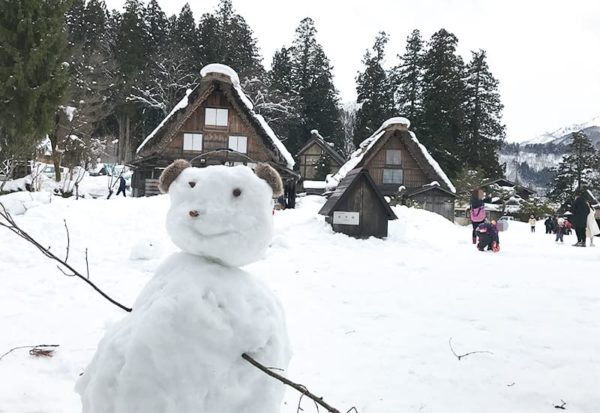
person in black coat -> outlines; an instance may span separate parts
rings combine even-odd
[[[579,191],[572,206],[571,212],[573,214],[571,218],[577,237],[577,243],[573,246],[586,247],[586,234],[587,218],[590,211],[588,204],[583,196],[582,191]]]
[[[123,193],[123,196],[126,197],[126,192],[125,194],[126,186],[126,182],[122,175],[119,178],[119,186],[117,194],[117,196],[121,193]]]

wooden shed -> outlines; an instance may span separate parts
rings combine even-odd
[[[212,63],[201,70],[201,82],[192,90],[188,90],[185,96],[153,132],[149,134],[138,148],[132,166],[134,170],[132,185],[134,196],[143,196],[147,187],[152,187],[154,180],[159,177],[163,169],[176,159],[186,159],[191,161],[193,166],[226,165],[233,166],[243,164],[253,167],[259,162],[266,162],[278,170],[284,182],[289,205],[293,206],[295,194],[295,185],[300,176],[293,169],[295,163],[291,155],[263,118],[254,112],[253,105],[241,88],[237,74],[228,66]]]
[[[335,186],[337,182],[341,182],[350,171],[356,168],[362,168],[367,169],[374,182],[383,195],[398,195],[401,191],[407,194],[407,199],[417,196],[422,200],[428,199],[425,203],[425,209],[438,213],[444,211],[442,215],[453,221],[454,211],[450,214],[446,212],[449,207],[440,207],[454,202],[456,190],[447,176],[426,149],[418,140],[414,133],[409,130],[410,122],[404,118],[391,118],[385,122],[374,134],[362,142],[357,150],[352,154],[350,158],[330,180],[329,186]],[[431,190],[436,185],[439,189]]]
[[[380,238],[387,237],[388,231],[388,220],[393,220],[397,218],[368,172],[360,167],[349,172],[340,183],[319,212],[320,215],[325,215],[327,220],[332,226],[333,230],[357,238],[367,238],[372,236]]]
[[[319,170],[318,165],[321,160],[325,160],[327,174],[335,174],[345,162],[344,158],[328,143],[324,139],[317,130],[312,130],[310,140],[297,152],[298,165],[300,174],[303,180],[324,180],[326,176],[319,176]]]
[[[427,185],[423,187],[410,190],[405,193],[405,197],[410,200],[419,204],[424,209],[441,215],[454,223],[455,217],[455,202],[456,194],[453,193],[437,185]]]

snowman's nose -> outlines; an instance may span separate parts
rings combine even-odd
[[[193,217],[194,218],[199,216],[201,214],[196,210],[190,210],[189,213],[190,217]]]

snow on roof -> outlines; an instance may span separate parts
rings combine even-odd
[[[261,115],[256,114],[250,109],[253,115],[259,122],[273,143],[284,157],[288,168],[291,169],[295,166],[295,162],[292,156],[287,149],[283,144],[277,137],[273,131],[265,120]]]
[[[341,167],[337,173],[327,180],[327,187],[328,189],[337,187],[340,181],[352,170],[357,166],[371,147],[377,142],[380,137],[384,135],[385,131],[380,129],[375,134],[365,140],[357,150],[351,155],[349,160],[343,165]],[[368,143],[364,146],[362,145]]]
[[[217,63],[206,65],[206,66],[202,68],[200,73],[202,77],[206,77],[209,73],[216,73],[224,75],[230,78],[235,87],[240,85],[239,77],[235,70],[230,67],[226,65]]]
[[[243,91],[241,87],[238,74],[230,67],[226,65],[215,63],[205,66],[201,71],[201,76],[205,77],[211,73],[216,73],[224,75],[230,78],[232,84],[240,99],[248,109],[251,115],[257,120],[268,136],[269,138],[285,159],[288,168],[291,169],[295,166],[295,162],[292,156],[262,116],[255,113],[253,104]]]
[[[231,67],[221,64],[214,63],[206,66],[201,70],[201,76],[204,78],[214,73],[227,76],[230,80],[234,90],[240,100],[248,110],[249,114],[258,122],[268,137],[283,157],[289,169],[293,169],[295,162],[292,156],[262,116],[255,113],[253,104],[243,91],[241,87],[238,74]],[[152,132],[148,135],[137,149],[135,154],[139,154],[143,148],[176,113],[188,106],[189,102],[189,97],[193,89],[188,89],[184,97]]]
[[[411,130],[410,134],[413,141],[417,144],[421,151],[427,161],[442,179],[450,190],[451,192],[456,193],[456,189],[451,182],[447,176],[443,171],[439,165],[437,161],[435,161],[424,146],[417,139],[415,134]]]
[[[326,187],[326,182],[324,181],[318,181],[306,180],[302,182],[305,189],[325,189]]]
[[[154,136],[171,118],[173,116],[178,112],[188,106],[188,99],[193,89],[187,89],[185,96],[181,100],[163,120],[144,140],[136,150],[137,155],[141,150]]]
[[[327,189],[335,188],[344,177],[361,162],[364,156],[377,142],[385,133],[387,129],[394,125],[398,125],[407,130],[410,125],[410,121],[402,117],[394,117],[385,121],[375,133],[361,143],[358,149],[352,154],[350,158],[331,179],[327,180]],[[456,193],[456,189],[438,164],[429,153],[425,147],[419,142],[414,133],[409,131],[412,140],[419,148],[424,158],[437,174],[444,182],[448,188],[452,193]]]

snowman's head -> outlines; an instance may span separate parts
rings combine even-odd
[[[255,174],[249,167],[243,166],[229,167],[225,166],[193,167],[186,160],[177,160],[164,171],[160,178],[160,189],[171,195],[171,206],[167,215],[167,230],[174,243],[186,252],[216,260],[230,266],[241,266],[257,260],[263,255],[271,239],[273,227],[272,206],[272,198],[282,193],[282,183],[279,174],[271,167],[266,164],[258,164]]]

